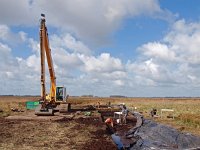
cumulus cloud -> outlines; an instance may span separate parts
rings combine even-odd
[[[13,45],[17,44],[20,40],[20,43],[26,42],[26,40],[30,41],[29,40],[26,33],[22,31],[15,33],[7,26],[5,25],[0,25],[0,29],[1,31],[5,31],[0,36],[0,61],[1,59],[0,68],[1,72],[0,73],[0,78],[4,80],[0,80],[1,85],[3,85],[0,90],[0,94],[31,94],[31,91],[36,91],[36,87],[35,85],[39,85],[39,72],[40,68],[38,62],[39,64],[39,55],[34,53],[26,58],[18,57],[14,56],[13,51],[12,45]],[[34,87],[30,87],[30,84],[34,85],[33,86]],[[15,39],[19,39],[17,40],[15,42]]]
[[[117,58],[111,57],[109,53],[102,53],[101,55],[96,57],[92,56],[88,57],[81,57],[84,63],[84,68],[82,69],[86,74],[86,76],[90,78],[90,80],[94,81],[95,84],[101,84],[105,86],[108,86],[106,89],[104,86],[104,90],[109,88],[109,85],[114,88],[120,87],[125,85],[126,80],[127,76],[124,65],[119,58]]]
[[[170,50],[167,45],[157,42],[150,42],[152,43],[148,43],[143,45],[139,48],[138,49],[146,56],[151,58],[152,57],[156,57],[154,58],[159,59],[163,61],[176,61],[176,59],[175,52]]]
[[[9,61],[11,56],[10,57],[11,49],[12,48],[8,47],[9,46],[2,43],[0,43],[0,50],[1,56],[0,54],[1,61],[0,65],[1,67],[1,71],[3,67],[4,68],[8,67],[3,65],[9,64],[11,64],[13,63]]]
[[[140,53],[140,59],[132,63],[129,62],[127,65],[130,72],[134,72],[135,76],[141,81],[145,81],[155,86],[161,85],[162,86],[175,86],[196,87],[200,83],[199,76],[200,71],[199,66],[200,62],[198,58],[200,57],[200,53],[199,49],[200,43],[199,38],[200,40],[200,23],[196,22],[188,23],[184,20],[177,20],[172,26],[171,30],[163,39],[158,42],[150,42],[139,47],[138,50]]]
[[[21,0],[17,4],[13,5],[13,1],[9,0],[2,0],[0,7],[0,22],[9,25],[19,25],[34,26],[39,24],[39,17],[40,13],[45,13],[47,17],[47,23],[55,27],[59,28],[63,31],[69,31],[74,33],[83,40],[95,44],[105,42],[107,41],[107,38],[111,33],[119,28],[124,20],[128,18],[137,16],[141,15],[145,15],[153,17],[160,16],[159,18],[165,19],[167,15],[173,18],[173,15],[169,13],[170,12],[161,9],[157,0],[119,0],[121,1],[111,0],[108,1],[104,0],[85,0],[84,2],[80,0],[59,0],[55,1],[41,0]]]
[[[12,55],[12,49],[7,45],[0,43],[0,54],[1,52],[0,58],[1,62],[0,67],[1,70],[0,75],[1,79],[0,82],[2,86],[1,86],[0,90],[0,94],[26,94],[23,92],[27,92],[29,94],[31,93],[30,86],[29,88],[30,83],[35,86],[35,82],[33,82],[40,78],[32,78],[32,80],[31,81],[26,78],[26,76],[30,75],[31,76],[35,76],[36,74],[33,70],[29,68],[27,63],[21,58],[17,58]],[[22,89],[24,88],[25,90],[23,91]],[[32,62],[35,63],[35,62],[36,61]]]
[[[178,21],[174,23],[172,30],[164,39],[164,42],[167,43],[171,44],[171,46],[169,45],[173,52],[174,50],[180,59],[181,63],[182,62],[186,61],[187,63],[194,64],[199,64],[200,62],[200,60],[198,59],[200,55],[199,47],[200,43],[200,23],[196,22],[197,23],[186,23],[185,20],[178,20]]]
[[[9,34],[9,30],[8,26],[4,25],[0,25],[0,39],[2,40],[6,40],[7,39]]]
[[[106,86],[107,83],[114,86],[123,86],[125,82],[123,81],[126,77],[126,73],[123,65],[120,59],[113,57],[108,53],[103,53],[97,56],[92,55],[91,51],[84,43],[80,41],[75,39],[72,35],[68,34],[64,34],[59,36],[55,34],[49,36],[50,40],[50,44],[54,66],[56,73],[57,81],[58,85],[68,85],[71,91],[76,91],[78,86],[83,88],[88,87],[92,84],[102,86],[100,85]],[[26,90],[23,91],[22,88],[27,89],[31,88],[32,94],[39,94],[40,88],[40,49],[38,41],[36,41],[24,32],[20,31],[19,33],[25,33],[20,36],[22,36],[24,40],[22,41],[27,44],[30,49],[31,55],[24,58],[20,57],[16,57],[12,54],[13,50],[9,45],[1,43],[0,44],[1,59],[3,63],[1,63],[0,67],[2,71],[0,76],[5,79],[0,81],[4,83],[7,90],[10,85],[12,88],[13,94],[30,94],[30,91]],[[47,88],[49,83],[48,76],[48,68],[46,64]],[[15,35],[9,27],[6,28],[10,35]],[[4,41],[6,44],[9,39],[8,37]],[[20,90],[18,86],[14,86],[20,83]],[[81,90],[79,94],[85,94]],[[3,90],[2,89],[2,95],[4,92],[9,93]],[[9,85],[5,83],[9,81]],[[12,67],[8,67],[9,64]],[[81,82],[83,85],[79,85]],[[28,85],[32,85],[31,87]]]
[[[101,55],[97,57],[97,58],[93,56],[88,56],[90,57],[86,56],[87,57],[83,56],[81,57],[84,63],[85,63],[85,67],[84,69],[88,72],[108,72],[119,71],[123,70],[123,66],[121,60],[117,58],[111,57],[109,53],[102,53]]]
[[[61,0],[55,2],[51,2],[44,0],[43,1],[39,0],[34,2],[34,4],[37,8],[41,8],[48,16],[51,25],[67,30],[69,30],[76,34],[79,37],[84,40],[97,43],[105,42],[105,38],[107,41],[107,36],[114,31],[118,29],[121,25],[123,20],[127,18],[143,15],[152,16],[156,16],[161,13],[164,14],[168,14],[168,12],[162,11],[157,0],[125,0],[117,1],[113,0],[107,1],[101,0],[103,1],[93,0],[87,0],[83,2],[79,0],[75,1],[73,0],[69,1],[65,1]],[[59,11],[55,11],[54,7],[59,8]]]
[[[0,25],[0,41],[2,41],[13,45],[19,43],[24,42],[26,39],[26,33],[22,31],[18,32],[19,33],[14,33],[10,31],[10,29],[7,25],[1,24]]]
[[[200,53],[199,49],[200,45],[200,22],[188,22],[183,19],[173,23],[168,32],[161,40],[149,42],[143,44],[137,48],[138,57],[134,57],[134,60],[129,60],[125,62],[109,53],[103,52],[97,55],[85,41],[97,43],[104,41],[112,32],[117,30],[122,24],[125,19],[141,15],[147,15],[151,17],[164,19],[165,17],[170,20],[173,16],[169,11],[165,11],[161,9],[157,0],[124,0],[118,1],[114,0],[108,1],[87,0],[83,3],[79,0],[74,0],[64,1],[60,0],[56,1],[38,0],[22,0],[14,6],[9,4],[13,2],[9,0],[2,0],[0,7],[0,58],[1,62],[0,67],[0,77],[5,80],[0,80],[1,85],[6,88],[0,90],[0,94],[40,94],[40,55],[39,42],[23,31],[13,32],[9,25],[18,26],[18,25],[27,26],[34,26],[38,25],[39,21],[38,17],[41,12],[47,14],[47,24],[54,28],[60,30],[49,37],[51,49],[58,85],[66,85],[71,95],[77,95],[90,94],[106,96],[113,94],[122,94],[132,96],[170,96],[178,93],[184,96],[191,96],[198,95],[198,92],[190,94],[187,89],[192,90],[199,86],[200,80],[199,76],[200,72],[199,66],[200,62]],[[12,45],[13,41],[26,44],[30,51],[28,56],[19,57],[14,56]],[[178,88],[180,92],[174,93]],[[9,93],[10,90],[15,93]],[[47,79],[48,77],[48,69],[47,72]]]
[[[86,54],[90,54],[91,52],[91,51],[84,43],[79,40],[78,40],[73,36],[70,34],[68,33],[60,36],[53,34],[55,35],[50,36],[51,44],[52,46],[56,48],[59,47],[75,53]]]

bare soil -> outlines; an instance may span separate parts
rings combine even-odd
[[[107,150],[116,149],[115,145],[112,141],[110,135],[106,132],[104,123],[102,123],[99,117],[92,117],[86,118],[81,117],[75,118],[73,120],[65,118],[58,120],[54,121],[50,120],[33,120],[29,121],[19,120],[8,120],[0,117],[0,149],[34,149],[64,149],[68,150],[74,149],[79,150]]]

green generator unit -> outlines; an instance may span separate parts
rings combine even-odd
[[[39,101],[30,101],[26,102],[26,109],[28,110],[32,110],[36,108],[39,104]]]

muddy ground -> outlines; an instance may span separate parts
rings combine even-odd
[[[111,139],[111,136],[107,133],[105,124],[101,121],[101,117],[97,116],[88,117],[80,116],[72,119],[65,118],[58,120],[54,121],[48,120],[34,120],[30,121],[24,120],[8,120],[4,118],[0,118],[0,149],[21,149],[19,150],[28,149],[34,149],[32,150],[39,149],[61,149],[70,150],[74,149],[79,150],[107,150],[116,149],[115,145]]]

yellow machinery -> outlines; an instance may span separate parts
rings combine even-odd
[[[35,110],[35,114],[38,115],[54,115],[55,110],[56,111],[60,111],[62,109],[62,111],[67,111],[67,104],[66,102],[67,98],[66,93],[66,89],[64,86],[60,86],[56,87],[56,78],[54,70],[52,58],[51,53],[51,48],[50,50],[48,35],[47,28],[45,24],[45,15],[43,14],[41,14],[40,27],[40,46],[41,66],[41,99],[40,104]],[[46,94],[45,77],[45,54],[46,56],[49,71],[50,79],[50,84],[51,82],[50,88],[50,92],[48,95]],[[64,107],[59,107],[57,107],[61,105]]]

